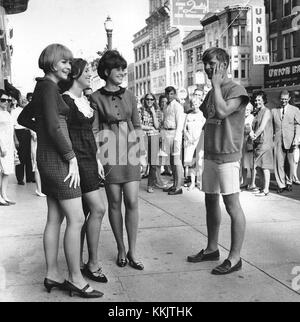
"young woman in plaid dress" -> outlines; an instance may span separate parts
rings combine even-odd
[[[91,73],[89,64],[84,60],[79,58],[72,61],[72,68],[69,76],[70,80],[66,85],[68,91],[64,92],[63,97],[70,109],[67,122],[68,124],[69,134],[78,163],[80,178],[80,184],[85,204],[89,210],[82,233],[86,233],[89,259],[86,265],[82,264],[82,273],[87,277],[97,282],[107,282],[106,276],[102,273],[102,269],[98,259],[98,248],[101,226],[105,211],[104,201],[99,189],[101,177],[103,177],[103,168],[100,162],[97,163],[96,156],[97,148],[92,129],[92,124],[94,120],[94,111],[85,95],[83,95],[83,90],[90,85]],[[83,249],[83,244],[81,250]]]
[[[52,44],[45,48],[39,57],[39,66],[45,73],[45,77],[37,79],[37,84],[34,91],[32,100],[23,110],[18,119],[20,124],[37,132],[37,164],[41,177],[42,191],[47,197],[48,215],[46,227],[44,233],[44,247],[47,269],[47,273],[44,284],[48,292],[55,288],[69,291],[71,296],[75,293],[82,297],[88,298],[101,297],[103,293],[93,290],[85,281],[80,270],[80,234],[84,219],[81,203],[81,195],[79,170],[77,161],[68,132],[66,120],[69,111],[69,107],[64,101],[59,93],[58,82],[67,80],[71,69],[72,54],[69,49],[59,44]],[[64,240],[64,247],[69,273],[68,281],[64,280],[59,271],[57,259],[59,247],[60,228],[65,216],[67,222]]]

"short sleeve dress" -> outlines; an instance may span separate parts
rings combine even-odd
[[[123,88],[115,92],[110,92],[102,88],[91,94],[91,102],[92,106],[95,110],[95,120],[93,126],[94,135],[96,136],[96,141],[100,148],[100,156],[101,162],[104,168],[105,176],[105,184],[118,184],[141,180],[140,169],[140,154],[144,152],[143,133],[140,126],[140,120],[134,95],[129,91]]]
[[[68,174],[69,170],[69,162],[75,155],[69,135],[66,118],[69,112],[69,108],[60,95],[58,85],[47,77],[37,79],[37,83],[34,92],[32,100],[22,111],[18,119],[18,123],[37,132],[37,165],[40,173],[43,193],[52,198],[58,200],[64,200],[78,198],[82,195],[80,187],[69,187],[69,180],[65,182],[64,181]]]
[[[0,157],[0,172],[4,173],[5,175],[9,175],[14,173],[14,149],[15,149],[13,136],[14,134],[14,122],[12,117],[9,112],[1,110],[0,111],[0,143],[1,149],[5,150],[6,152],[6,156],[4,157]]]
[[[99,189],[101,180],[98,173],[98,167],[96,159],[97,148],[92,129],[92,124],[94,120],[94,112],[85,96],[78,98],[69,92],[66,92],[62,95],[64,100],[70,109],[67,121],[70,137],[78,163],[80,178],[80,182],[82,193],[88,193]]]

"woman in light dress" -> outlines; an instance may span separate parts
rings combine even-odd
[[[184,162],[186,169],[186,174],[189,174],[191,178],[191,183],[188,190],[194,189],[196,184],[196,175],[197,177],[197,184],[200,189],[202,188],[202,168],[204,140],[202,129],[205,123],[205,119],[202,113],[199,108],[201,104],[201,99],[197,95],[193,95],[191,102],[191,109],[189,114],[187,114],[184,127]]]
[[[10,100],[7,94],[4,90],[0,89],[0,189],[0,206],[7,206],[15,204],[15,202],[9,199],[7,195],[8,183],[9,175],[14,173],[14,154],[15,150],[14,137],[14,122],[12,117],[7,110],[10,103]]]
[[[248,185],[248,174],[251,173],[251,178],[252,180],[253,172],[253,143],[250,134],[252,135],[253,133],[252,124],[254,119],[254,115],[252,114],[253,110],[253,106],[250,102],[246,107],[245,114],[245,121],[244,138],[242,154],[241,167],[241,188],[251,188],[251,185]]]

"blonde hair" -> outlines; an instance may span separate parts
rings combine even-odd
[[[40,69],[41,69],[46,73],[52,72],[54,71],[54,67],[60,60],[64,59],[69,60],[73,58],[73,55],[70,49],[60,44],[52,44],[48,46],[42,51],[42,52],[39,58],[38,64]]]

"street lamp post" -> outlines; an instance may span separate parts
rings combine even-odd
[[[112,48],[112,37],[113,27],[113,23],[110,17],[111,16],[108,16],[104,24],[107,36],[107,46],[108,50],[111,50]]]

